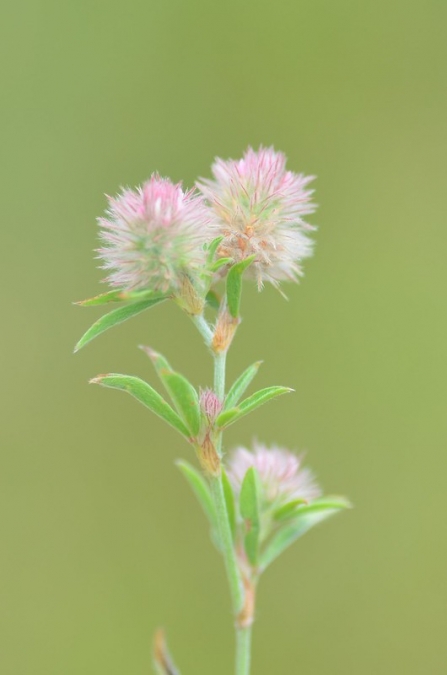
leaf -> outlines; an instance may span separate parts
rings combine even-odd
[[[239,419],[268,401],[283,394],[292,392],[294,389],[278,386],[273,386],[260,390],[240,403],[238,406],[223,411],[217,418],[216,423],[218,427],[223,428],[227,427]]]
[[[80,306],[95,306],[112,303],[127,301],[127,302],[145,299],[154,295],[154,291],[137,291],[129,292],[118,290],[114,290],[80,301],[73,303]]]
[[[176,464],[186,479],[193,491],[208,519],[213,528],[216,528],[216,520],[214,504],[208,483],[200,472],[187,462],[179,459]]]
[[[209,245],[207,249],[208,253],[208,258],[207,256],[208,263],[212,263],[213,260],[217,250],[221,242],[223,241],[224,237],[225,236],[221,235],[214,239]]]
[[[216,292],[212,290],[211,290],[207,293],[206,297],[206,301],[208,305],[212,308],[216,310],[219,310],[220,306],[220,299]]]
[[[252,467],[246,473],[241,486],[240,499],[240,513],[246,524],[247,532],[245,538],[245,548],[248,559],[253,566],[257,564],[259,544],[260,526],[259,508],[258,479],[256,468]]]
[[[232,534],[233,540],[235,540],[236,530],[236,517],[234,495],[232,487],[227,474],[222,467],[221,473],[222,477],[222,483],[224,495],[226,503],[228,518]]]
[[[297,515],[298,511],[303,505],[309,503],[304,499],[295,499],[283,505],[273,512],[273,518],[276,520],[284,520],[288,518],[294,517]]]
[[[223,266],[231,264],[233,261],[233,259],[228,257],[226,258],[220,258],[210,265],[209,270],[214,273],[218,271]]]
[[[248,367],[234,383],[229,390],[224,403],[224,410],[228,410],[236,405],[254,378],[258,371],[262,361],[258,361]]]
[[[167,299],[167,296],[163,296],[157,295],[141,301],[130,304],[114,310],[103,316],[92,325],[84,334],[77,344],[74,351],[78,351],[95,338],[110,328],[121,323],[151,307]]]
[[[297,516],[293,522],[289,523],[283,527],[275,534],[267,545],[261,557],[260,564],[261,569],[265,569],[282,553],[293,543],[300,537],[313,527],[343,509],[351,507],[349,501],[343,498],[337,498],[333,500],[329,499],[325,500],[318,500],[307,506],[300,507]]]
[[[164,420],[189,440],[190,434],[182,421],[167,402],[147,383],[137,377],[111,373],[106,375],[100,375],[90,381],[93,384],[99,384],[105,387],[122,390],[130,394],[153,412]]]
[[[240,303],[242,288],[242,279],[243,273],[248,266],[254,261],[256,256],[253,255],[234,265],[228,272],[226,284],[228,309],[231,315],[235,318],[239,318]]]
[[[177,372],[173,371],[168,361],[162,355],[148,347],[141,347],[150,358],[162,383],[169,394],[177,410],[187,425],[192,435],[195,436],[199,433],[201,420],[198,394],[192,384],[183,376]]]

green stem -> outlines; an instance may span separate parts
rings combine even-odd
[[[250,671],[251,651],[251,637],[252,631],[251,627],[241,628],[237,629],[236,636],[237,641],[236,650],[236,675],[249,675]]]
[[[206,345],[209,347],[211,343],[213,337],[213,333],[208,323],[202,314],[200,315],[195,315],[191,317],[193,321],[200,333],[204,339]]]
[[[211,491],[215,505],[218,529],[230,590],[234,615],[236,620],[244,606],[245,592],[236,556],[221,475],[210,477]],[[236,626],[236,675],[249,675],[250,663],[251,635],[251,627],[243,628]],[[223,403],[225,396],[226,351],[214,354],[214,392]],[[206,345],[210,347],[212,343],[213,335],[211,328],[202,315],[193,318],[194,322],[205,341]],[[216,436],[216,449],[219,455],[222,456],[222,432]]]
[[[211,488],[215,504],[220,538],[225,562],[232,600],[233,609],[236,616],[243,608],[244,596],[243,586],[236,557],[226,502],[223,489],[222,476],[211,477]],[[225,382],[226,352],[214,354],[214,391],[222,402],[225,396]],[[220,457],[222,453],[222,433],[219,433],[216,439],[216,449]]]
[[[214,355],[214,386],[215,392],[219,399],[223,402],[225,395],[225,380],[226,358],[226,352],[221,352]]]

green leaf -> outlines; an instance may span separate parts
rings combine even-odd
[[[235,318],[239,318],[240,303],[242,288],[242,277],[245,270],[255,259],[256,255],[253,255],[236,264],[229,270],[226,283],[228,308],[231,315]]]
[[[147,383],[137,377],[111,373],[106,375],[100,375],[90,381],[92,384],[99,384],[105,387],[122,390],[130,394],[138,400],[144,405],[178,431],[189,440],[190,434],[182,421],[167,402]]]
[[[260,390],[240,403],[238,406],[223,411],[217,418],[216,423],[218,427],[222,428],[227,427],[239,419],[268,401],[281,395],[292,392],[294,389],[278,386],[273,386]]]
[[[193,491],[208,519],[213,528],[216,528],[216,518],[214,504],[208,483],[200,472],[187,462],[179,459],[176,464],[186,479]]]
[[[169,394],[178,412],[188,427],[192,435],[195,436],[199,433],[200,427],[200,410],[198,394],[192,384],[183,376],[177,372],[173,371],[168,361],[162,355],[147,347],[141,347],[147,354],[151,360],[161,381]]]
[[[210,265],[209,269],[211,272],[215,272],[219,270],[223,266],[231,264],[233,262],[232,258],[226,257],[228,258],[220,258]]]
[[[258,371],[262,361],[258,361],[248,367],[234,383],[229,390],[224,403],[224,410],[228,410],[236,405],[254,378]]]
[[[80,301],[73,303],[80,306],[96,306],[111,303],[122,302],[126,301],[127,302],[140,300],[148,298],[154,295],[154,291],[137,291],[129,292],[118,290],[114,290]]]
[[[313,527],[339,511],[350,507],[349,501],[343,498],[326,499],[318,500],[307,506],[299,507],[297,515],[293,522],[288,523],[275,534],[267,545],[261,557],[260,564],[261,569],[265,569],[282,553],[293,543],[304,534]]]
[[[75,352],[79,351],[84,346],[98,336],[110,328],[121,323],[151,307],[167,299],[167,296],[156,295],[139,302],[136,302],[114,310],[103,316],[90,327],[78,342],[75,348]]]
[[[223,241],[224,237],[225,236],[221,235],[213,240],[209,245],[207,249],[208,253],[208,265],[210,262],[211,264],[214,259],[214,257],[219,246],[222,241]]]
[[[220,299],[216,292],[214,290],[210,290],[207,294],[206,297],[206,301],[208,305],[212,308],[216,310],[219,310],[220,306]]]
[[[252,565],[256,565],[258,558],[260,527],[258,483],[258,476],[255,468],[251,467],[246,473],[242,483],[240,497],[240,513],[245,522],[247,530],[244,543],[247,556]]]
[[[222,467],[222,482],[224,495],[226,503],[229,522],[233,538],[235,541],[236,531],[236,520],[235,503],[233,490],[227,474]]]
[[[273,518],[276,520],[284,520],[288,518],[294,517],[297,515],[298,511],[303,505],[309,503],[304,499],[295,499],[283,505],[273,512]]]

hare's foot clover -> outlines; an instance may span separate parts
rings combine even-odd
[[[225,380],[226,356],[239,325],[243,275],[256,280],[259,290],[266,281],[278,287],[281,281],[297,281],[302,272],[302,261],[312,253],[312,242],[307,235],[314,228],[303,219],[315,210],[307,185],[313,179],[285,170],[286,157],[270,148],[248,149],[240,161],[217,159],[212,168],[214,179],[203,179],[190,192],[155,174],[137,190],[126,189],[110,200],[106,217],[99,220],[102,245],[98,252],[112,290],[77,304],[92,306],[120,303],[119,307],[102,316],[86,332],[77,345],[76,351],[106,330],[162,302],[172,300],[193,320],[214,360],[214,385],[199,391],[160,354],[148,347],[141,347],[151,361],[165,391],[165,397],[138,377],[112,373],[95,377],[90,382],[126,391],[179,432],[195,451],[202,471],[182,459],[178,464],[209,520],[213,539],[224,559],[231,593],[236,630],[236,675],[249,674],[251,628],[255,615],[256,593],[261,574],[284,550],[316,524],[350,504],[342,497],[324,497],[310,470],[302,466],[302,459],[284,448],[254,444],[252,451],[242,447],[225,456],[222,441],[224,429],[270,400],[293,390],[285,386],[271,386],[245,396],[262,362],[251,364],[226,391]],[[163,632],[157,632],[154,647],[154,666],[158,675],[180,675],[166,647]],[[215,312],[214,322],[208,315]]]

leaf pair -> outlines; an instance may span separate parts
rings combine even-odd
[[[174,405],[175,409],[149,384],[137,377],[119,374],[101,375],[92,379],[90,383],[96,383],[106,387],[123,390],[130,394],[158,416],[163,419],[190,441],[198,434],[200,427],[200,413],[198,396],[196,391],[186,378],[172,370],[166,359],[161,355],[148,348],[142,347],[151,359],[160,378]]]

